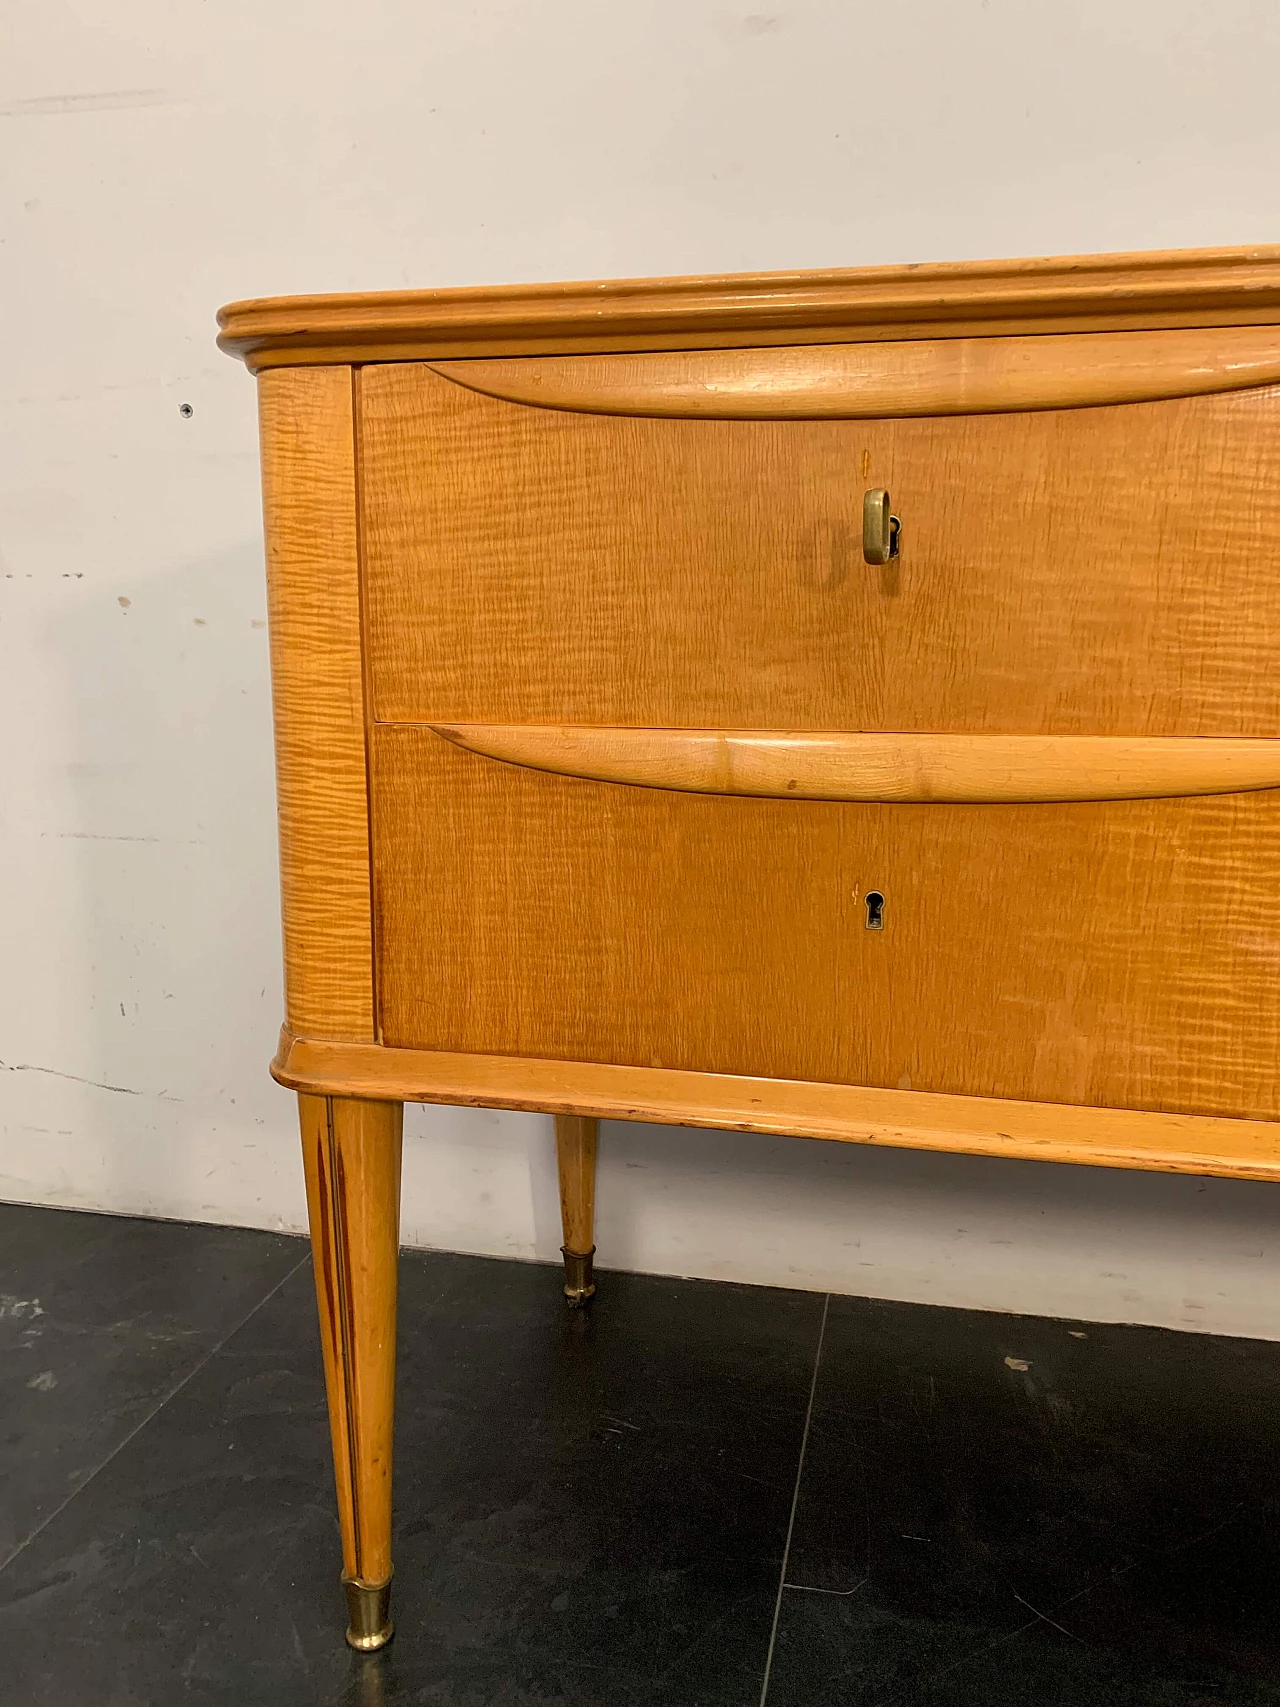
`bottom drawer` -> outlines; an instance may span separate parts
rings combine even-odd
[[[1092,1105],[1270,1118],[1280,1116],[1277,1058],[1280,1039],[1280,791],[1179,800],[1002,806],[887,806],[709,796],[591,782],[514,767],[461,750],[422,726],[377,726],[371,750],[379,1023],[383,1042],[397,1046],[605,1062]],[[882,929],[868,929],[868,893],[883,896]]]

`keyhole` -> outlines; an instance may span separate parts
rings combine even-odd
[[[879,931],[884,929],[884,909],[885,899],[882,893],[873,890],[868,892],[865,897],[866,915],[866,929]]]

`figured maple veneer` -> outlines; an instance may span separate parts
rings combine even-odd
[[[279,817],[286,1012],[291,1026],[316,1037],[370,1040],[374,1037],[373,971],[352,379],[346,367],[266,373],[259,382],[264,505]]]
[[[378,727],[372,741],[382,1039],[393,1045],[1085,1104],[1264,1118],[1280,1115],[1280,937],[1275,900],[1280,792],[1198,799],[1031,806],[881,806],[713,796],[621,787],[495,763],[440,740],[430,729]],[[864,897],[873,888],[884,895],[884,931],[867,931]]]
[[[1270,788],[1280,785],[1280,740],[1229,738],[812,733],[517,725],[431,725],[442,738],[487,757],[559,774],[641,786],[703,793],[796,799],[931,803],[1015,803],[1166,798]]]
[[[1280,392],[1273,388],[1096,409],[873,422],[630,419],[532,408],[479,395],[422,366],[393,365],[362,370],[360,432],[369,655],[374,714],[383,721],[630,725],[645,727],[1151,735],[1280,736],[1280,596],[1266,564],[1280,533]],[[861,500],[868,486],[885,486],[902,521],[901,557],[873,570],[861,555]]]
[[[1047,409],[1151,400],[1247,388],[1280,381],[1280,327],[1250,326],[1176,331],[802,346],[797,348],[544,357],[521,360],[465,360],[433,364],[437,374],[487,395],[546,408],[621,415],[737,419],[886,418]]]

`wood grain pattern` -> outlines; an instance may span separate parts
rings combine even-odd
[[[286,1011],[289,1023],[317,1036],[370,1040],[374,1037],[371,913],[352,383],[349,369],[316,369],[263,375],[259,383],[260,416],[280,841]]]
[[[691,792],[800,800],[932,803],[1016,803],[1145,799],[1231,793],[1280,786],[1280,741],[1274,739],[1149,737],[892,734],[644,729],[620,727],[461,724],[431,726],[435,733],[470,752],[534,769],[609,782]]]
[[[400,1099],[360,1100],[340,1096],[299,1094],[299,1105],[309,1217],[343,1551],[344,1576],[377,1585],[391,1576],[392,1463],[400,1184],[403,1108]]]
[[[1280,794],[1272,792],[1165,801],[921,808],[737,798],[626,788],[492,763],[413,728],[375,730],[373,802],[378,853],[383,1037],[390,1045],[920,1089],[944,1093],[1272,1119],[1280,1114],[1280,928],[1275,901],[1280,850]],[[884,895],[884,930],[867,930],[865,895]]]
[[[460,385],[497,398],[544,408],[621,415],[731,419],[890,418],[1065,408],[1145,401],[1248,388],[1280,381],[1280,325],[1152,332],[933,340],[704,352],[662,352],[439,362],[433,370]]]
[[[228,304],[218,315],[221,348],[257,369],[280,364],[400,361],[447,357],[605,350],[695,348],[1025,334],[1280,322],[1280,246],[794,272],[257,299]]]
[[[1280,534],[1280,388],[1086,410],[874,422],[646,420],[525,408],[463,390],[421,366],[364,369],[361,426],[370,659],[375,716],[385,721],[590,724],[696,728],[1154,735],[1280,736],[1280,578],[1269,570]],[[872,569],[861,554],[863,492],[884,486],[902,520],[901,556]]]
[[[569,1252],[585,1256],[593,1251],[595,1191],[598,1144],[598,1121],[592,1117],[576,1114],[557,1114],[555,1118],[556,1146],[564,1248]]]
[[[307,1040],[284,1031],[272,1071],[289,1088],[439,1103],[587,1114],[598,1117],[1076,1164],[1280,1181],[1280,1123],[994,1099],[570,1061],[438,1052]]]

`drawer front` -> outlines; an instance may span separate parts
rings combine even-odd
[[[1280,735],[1280,573],[1280,390],[1270,388],[1112,407],[893,421],[639,419],[534,407],[478,394],[420,364],[365,367],[360,378],[361,493],[373,715],[388,721],[552,722],[750,728],[1113,734]],[[881,567],[868,566],[860,548],[863,492],[884,485],[902,519],[901,555]]]
[[[1280,792],[1193,799],[1001,806],[879,806],[706,796],[604,784],[509,766],[458,749],[424,728],[375,728],[371,745],[380,1035],[390,1045],[670,1067],[1076,1104],[1280,1118],[1280,916]],[[867,929],[869,890],[883,895],[882,930]]]

